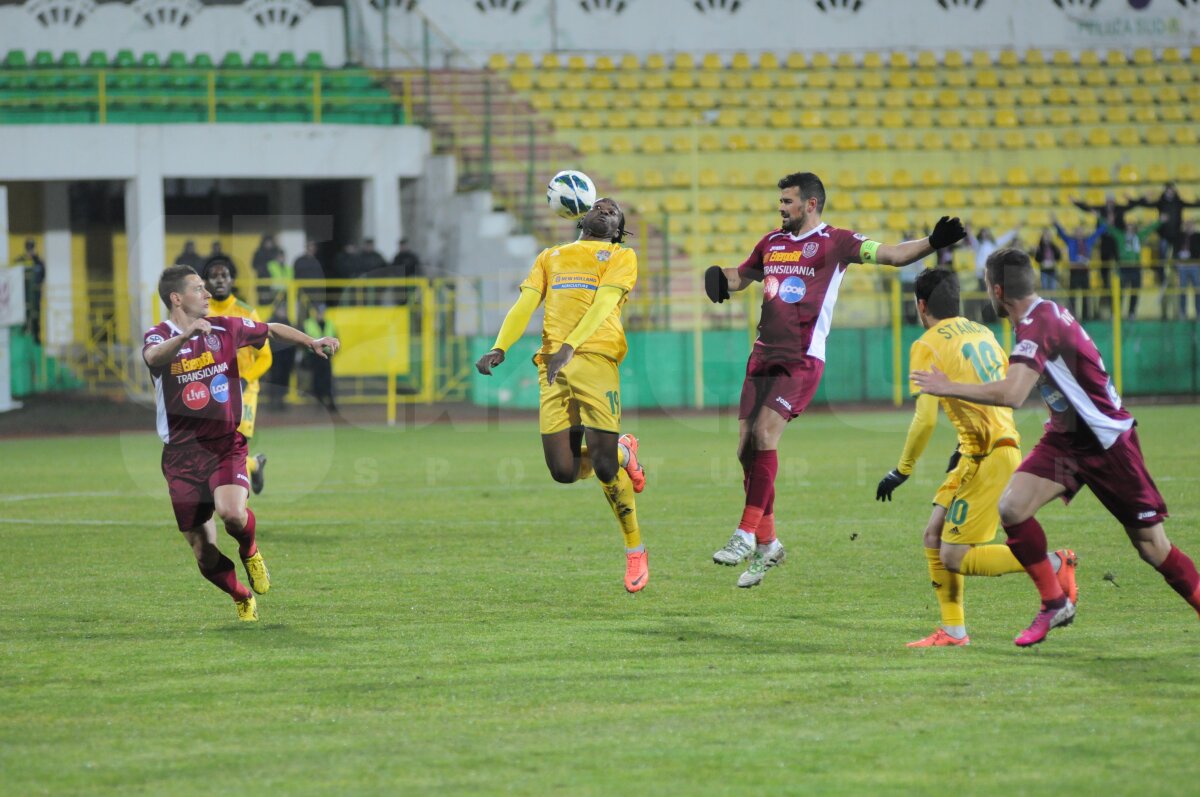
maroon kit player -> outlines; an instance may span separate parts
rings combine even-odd
[[[1163,528],[1168,509],[1145,465],[1132,415],[1124,407],[1092,339],[1066,308],[1036,295],[1032,263],[1026,252],[1009,248],[996,251],[987,259],[985,285],[997,314],[1012,319],[1016,337],[1007,374],[1004,380],[977,385],[950,382],[940,370],[912,372],[911,379],[927,394],[960,398],[977,403],[1019,407],[1036,384],[1050,412],[1045,434],[1020,465],[1001,498],[999,510],[1010,548],[1034,581],[1043,603],[1032,624],[1014,639],[1018,647],[1040,643],[1053,628],[1069,625],[1075,617],[1075,605],[1062,589],[1047,557],[1047,539],[1034,513],[1059,496],[1067,503],[1085,484],[1124,528],[1134,547],[1193,608],[1200,612],[1200,578],[1192,560],[1169,541]]]
[[[255,540],[255,515],[247,506],[246,439],[236,430],[243,414],[237,351],[242,346],[261,347],[269,338],[307,347],[323,359],[336,352],[340,344],[336,338],[315,339],[285,324],[267,324],[240,317],[207,317],[210,296],[202,280],[190,266],[178,265],[167,268],[160,277],[158,292],[167,309],[167,320],[145,332],[143,358],[152,376],[156,399],[158,432],[164,443],[162,465],[178,527],[191,547],[202,575],[233,598],[241,621],[254,621],[259,618],[253,591],[263,595],[270,588],[269,574]],[[219,551],[214,513],[223,521],[226,532],[236,540],[250,585],[249,589],[238,580],[233,562]]]
[[[830,331],[839,289],[849,264],[861,263],[905,266],[966,237],[958,218],[940,218],[929,237],[895,244],[881,244],[863,235],[827,225],[820,220],[826,196],[822,182],[815,174],[804,172],[789,175],[778,181],[781,227],[763,237],[746,260],[736,268],[710,267],[705,274],[705,293],[718,304],[757,280],[763,283],[763,300],[759,334],[748,360],[740,401],[738,456],[744,471],[745,506],[740,521],[726,545],[712,555],[715,563],[733,566],[750,559],[749,568],[739,576],[738,587],[753,587],[763,580],[766,571],[784,560],[784,548],[775,535],[774,503],[779,441],[787,424],[805,410],[814,395],[824,369],[826,339]]]

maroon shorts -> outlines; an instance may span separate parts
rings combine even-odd
[[[200,527],[212,517],[214,510],[213,494],[218,487],[226,485],[238,485],[249,489],[249,482],[246,473],[247,445],[245,437],[240,433],[235,433],[231,437],[176,446],[164,446],[162,458],[162,471],[167,481],[172,505],[180,532]]]
[[[1059,433],[1047,432],[1019,466],[1018,471],[1054,481],[1067,489],[1062,499],[1067,503],[1086,484],[1101,503],[1123,526],[1146,527],[1155,525],[1168,516],[1166,505],[1146,467],[1136,431],[1131,429],[1107,450],[1081,451],[1072,447],[1068,437]]]
[[[823,374],[824,361],[813,357],[805,357],[801,360],[792,362],[766,362],[752,353],[748,361],[739,406],[739,419],[746,419],[763,407],[771,409],[789,421],[803,412],[812,400]]]

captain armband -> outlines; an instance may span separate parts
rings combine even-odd
[[[881,247],[881,243],[876,241],[868,240],[862,243],[859,254],[861,262],[865,264],[877,264],[877,250]]]

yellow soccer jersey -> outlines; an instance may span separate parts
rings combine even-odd
[[[265,342],[261,349],[247,346],[238,350],[238,368],[241,377],[251,384],[256,383],[267,371],[273,361],[269,342]],[[261,323],[259,315],[253,307],[239,300],[232,293],[227,300],[221,301],[210,299],[209,316],[221,316],[244,317]]]
[[[635,252],[618,244],[596,241],[577,241],[544,250],[536,259],[529,275],[520,287],[537,290],[545,302],[541,352],[548,355],[559,348],[589,309],[600,287],[616,287],[625,292],[617,307],[601,325],[579,348],[578,352],[600,354],[620,364],[628,348],[620,318],[621,309],[637,280],[637,260]]]
[[[910,370],[928,370],[934,365],[947,374],[952,381],[977,384],[1000,380],[1005,377],[1008,365],[1007,355],[988,328],[962,317],[956,317],[942,320],[927,330],[912,346],[910,352]],[[1015,428],[1011,409],[1007,407],[984,406],[953,398],[940,398],[941,406],[956,428],[962,453],[968,455],[988,454],[1001,440],[1019,446],[1019,435]],[[920,392],[916,385],[910,383],[910,391],[914,396]]]

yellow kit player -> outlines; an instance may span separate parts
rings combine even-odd
[[[963,400],[942,398],[940,404],[958,432],[958,445],[946,477],[933,499],[933,509],[923,538],[931,579],[941,610],[941,626],[929,637],[909,643],[909,647],[961,646],[970,644],[965,625],[963,576],[994,576],[1025,571],[1007,545],[986,545],[993,540],[1000,521],[998,500],[1021,460],[1018,436],[1010,408],[974,404]],[[961,316],[959,286],[954,271],[927,268],[914,283],[915,305],[926,332],[910,347],[910,370],[928,370],[935,365],[958,382],[978,384],[1004,379],[1008,358],[990,330]],[[879,482],[876,499],[890,501],[894,490],[910,476],[936,425],[939,398],[922,394],[912,385],[917,407],[899,464]],[[1067,548],[1049,555],[1065,593],[1075,595],[1075,553]]]
[[[210,315],[248,318],[257,322],[262,321],[255,309],[237,298],[233,291],[237,273],[235,265],[225,256],[211,257],[205,264],[201,275],[210,294]],[[272,361],[270,346],[267,342],[259,349],[243,346],[238,352],[238,364],[242,382],[243,409],[241,421],[236,430],[246,438],[248,445],[254,434],[257,405],[260,388],[259,380],[270,368]],[[247,459],[247,470],[254,494],[260,494],[264,488],[266,455],[259,453]]]
[[[628,350],[619,312],[637,279],[636,252],[621,245],[625,235],[625,217],[615,199],[599,198],[580,221],[581,235],[577,241],[546,249],[539,255],[521,288],[520,297],[506,316],[493,348],[475,363],[480,373],[487,375],[505,359],[505,353],[520,337],[538,306],[545,301],[541,351],[534,357],[540,374],[540,427],[546,464],[555,482],[572,483],[595,472],[624,537],[627,559],[624,587],[632,593],[642,590],[648,581],[647,551],[641,540],[634,495],[644,488],[645,474],[637,459],[638,441],[631,434],[620,435],[620,387],[618,367]]]

